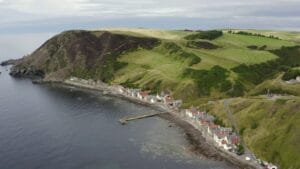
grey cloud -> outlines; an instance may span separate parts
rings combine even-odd
[[[38,28],[53,29],[85,28],[91,28],[98,25],[129,27],[137,26],[138,27],[146,26],[151,27],[166,27],[165,25],[172,28],[187,27],[201,27],[205,28],[216,27],[244,27],[251,26],[251,28],[265,28],[280,29],[287,26],[299,29],[300,17],[300,10],[297,9],[300,5],[300,0],[254,0],[250,1],[242,0],[213,0],[172,0],[126,0],[64,0],[62,5],[61,0],[16,0],[12,1],[8,0],[0,0],[0,26],[0,32],[7,32],[10,30],[17,30],[21,31],[20,27],[27,31],[36,31]],[[174,21],[183,22],[180,24]]]

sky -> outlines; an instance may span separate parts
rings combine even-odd
[[[94,29],[124,27],[138,27],[164,29],[213,29],[230,28],[253,29],[296,30],[300,31],[300,0],[0,0],[0,57],[18,57],[31,52],[42,43],[55,34],[66,30],[77,29]]]
[[[300,0],[0,0],[0,33],[16,33],[59,32],[68,29],[94,29],[112,27],[142,27],[172,29],[181,29],[185,28],[196,29],[237,28],[270,29],[300,30]]]
[[[15,34],[12,33],[8,34],[0,34],[0,62],[4,61],[5,60],[16,58],[20,58],[31,53],[41,45],[48,39],[52,37],[52,36],[57,33],[25,33],[19,34],[21,33]]]

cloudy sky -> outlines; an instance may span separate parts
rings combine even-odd
[[[68,29],[83,29],[109,27],[140,27],[163,28],[171,28],[175,29],[184,28],[202,29],[223,28],[246,28],[269,29],[283,29],[300,30],[300,0],[0,0],[0,33],[16,33],[55,32],[59,32]]]

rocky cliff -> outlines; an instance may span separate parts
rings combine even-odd
[[[104,81],[106,82],[111,80],[115,71],[126,65],[126,63],[118,62],[117,59],[120,54],[138,49],[138,48],[151,49],[160,43],[158,39],[117,34],[105,31],[67,31],[55,36],[46,42],[30,55],[23,58],[12,67],[10,74],[16,77],[40,77],[46,80],[62,80],[72,75],[85,78],[91,78]]]

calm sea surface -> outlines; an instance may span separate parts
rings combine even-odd
[[[166,169],[197,169],[201,168],[205,169],[230,168],[223,163],[201,159],[195,156],[187,151],[187,143],[181,130],[175,127],[169,127],[169,122],[159,118],[150,118],[132,122],[127,125],[123,126],[118,123],[118,119],[127,115],[152,111],[151,109],[117,98],[105,96],[99,93],[88,91],[80,91],[73,88],[66,88],[42,85],[33,85],[30,80],[22,79],[14,79],[8,75],[8,68],[0,67],[1,74],[0,77],[0,169]]]

